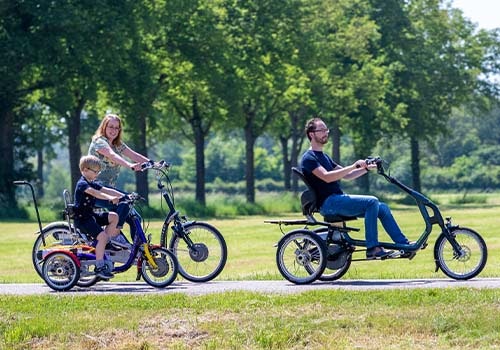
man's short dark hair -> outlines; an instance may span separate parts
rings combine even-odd
[[[316,129],[316,124],[321,121],[322,121],[322,119],[318,117],[313,117],[312,119],[308,120],[305,127],[305,132],[307,137],[311,142],[311,138],[309,134],[309,133],[315,131]]]

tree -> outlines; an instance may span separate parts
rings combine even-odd
[[[249,203],[255,202],[255,189],[254,148],[256,140],[271,124],[279,116],[290,108],[290,101],[287,97],[287,93],[294,85],[290,78],[288,68],[293,65],[293,58],[296,54],[294,43],[290,38],[300,17],[300,9],[302,2],[298,0],[288,0],[285,5],[280,2],[266,0],[242,1],[235,1],[225,2],[227,15],[223,24],[223,28],[225,36],[226,53],[230,58],[231,66],[226,68],[225,72],[228,91],[225,98],[230,107],[232,125],[243,127],[246,149],[245,154],[246,198]]]
[[[440,0],[415,0],[406,2],[371,0],[375,10],[373,16],[381,28],[383,48],[387,56],[387,60],[394,68],[394,86],[387,98],[391,106],[399,103],[406,107],[405,115],[407,123],[402,130],[410,141],[411,148],[413,188],[420,190],[420,141],[432,142],[433,138],[445,129],[447,119],[453,108],[466,101],[480,86],[479,75],[484,68],[488,44],[482,39],[483,35],[474,33],[474,26],[463,18],[461,13],[448,7],[443,7]]]

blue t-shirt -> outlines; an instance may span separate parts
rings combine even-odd
[[[317,196],[318,207],[321,207],[325,199],[332,194],[344,194],[340,186],[340,182],[336,181],[328,183],[315,176],[312,171],[321,166],[328,171],[334,170],[338,165],[328,155],[321,151],[308,150],[303,155],[301,161],[301,169],[306,179],[313,188]]]
[[[85,192],[87,188],[91,187],[97,190],[101,190],[102,186],[95,182],[90,182],[82,176],[78,181],[75,188],[74,196],[74,200],[75,218],[79,220],[85,220],[93,216],[94,210],[93,212],[94,205],[95,207],[96,198]]]

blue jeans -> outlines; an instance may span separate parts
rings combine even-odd
[[[385,203],[381,202],[375,196],[359,195],[352,195],[344,194],[338,195],[334,194],[329,196],[324,202],[320,209],[320,214],[324,216],[329,215],[336,215],[349,216],[364,217],[365,225],[365,230],[366,244],[367,248],[372,248],[379,245],[378,237],[377,218],[381,221],[382,225],[391,238],[394,242],[404,244],[408,241],[397,224],[389,208]]]

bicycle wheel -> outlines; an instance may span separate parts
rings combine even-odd
[[[352,259],[352,254],[348,251],[336,244],[329,244],[327,248],[327,260],[325,269],[323,273],[319,278],[319,280],[324,281],[333,281],[338,279],[345,275],[350,267]]]
[[[163,288],[171,284],[176,279],[178,272],[178,265],[177,260],[173,253],[162,247],[150,248],[150,252],[154,260],[156,267],[151,266],[145,257],[142,258],[141,263],[141,274],[145,281],[150,285],[157,288]]]
[[[331,242],[327,243],[327,261],[325,269],[323,273],[319,278],[319,280],[324,281],[332,281],[336,280],[340,278],[347,272],[350,267],[352,259],[352,253],[342,246],[342,245]],[[321,227],[313,230],[313,232],[326,242],[329,229],[326,227]]]
[[[35,269],[39,276],[43,278],[42,269],[43,260],[42,255],[43,250],[54,246],[63,245],[69,245],[79,241],[80,237],[72,230],[70,230],[67,223],[62,222],[60,223],[54,223],[43,228],[41,234],[38,235],[34,243],[32,250],[32,261]],[[45,240],[45,245],[44,247],[43,240]]]
[[[80,277],[80,270],[77,264],[70,255],[64,252],[56,252],[51,254],[44,260],[42,268],[42,276],[47,285],[55,291],[66,291],[71,289],[78,281]]]
[[[437,239],[434,250],[435,259],[438,266],[448,277],[458,280],[464,280],[472,278],[478,275],[484,269],[487,259],[487,247],[482,237],[476,232],[467,228],[460,227],[452,230],[452,234],[455,240],[461,248],[460,253],[456,253],[446,236],[442,234]]]
[[[288,233],[279,240],[276,256],[277,267],[284,278],[293,283],[298,284],[304,284],[311,283],[320,277],[324,271],[326,266],[326,246],[324,241],[315,234],[308,230],[296,230]]]
[[[221,273],[225,265],[227,258],[227,246],[224,238],[220,232],[214,227],[204,222],[192,222],[182,226],[186,237],[194,244],[189,248],[184,238],[179,236],[174,232],[173,236],[169,244],[169,248],[177,258],[179,265],[179,273],[187,280],[194,282],[204,282],[212,280]]]
[[[87,259],[85,258],[80,258],[81,265],[80,270],[80,277],[76,285],[82,288],[86,288],[90,287],[94,285],[101,280],[97,275],[96,276],[94,271],[95,267],[95,261],[92,265],[86,264]]]

